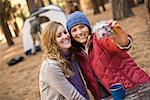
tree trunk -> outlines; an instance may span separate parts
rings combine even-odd
[[[38,7],[44,7],[44,0],[37,0],[38,2]]]
[[[19,30],[18,26],[16,22],[14,22],[14,31],[17,38],[19,35]]]
[[[113,15],[113,19],[118,20],[120,20],[131,16],[134,15],[130,6],[129,7],[129,3],[128,0],[112,0],[112,5]]]
[[[51,0],[48,0],[50,5],[51,4],[52,4]]]
[[[136,6],[135,1],[133,0],[128,0],[130,8],[131,7],[132,8]]]
[[[150,19],[150,0],[144,0],[146,6],[149,16],[149,21]]]
[[[105,3],[109,1],[107,0],[97,0],[98,7],[99,6],[101,6],[104,12],[105,10],[106,12]]]
[[[66,12],[69,14],[73,12],[72,1],[66,0],[65,0],[66,6]]]
[[[36,11],[37,11],[38,8],[34,1],[35,0],[26,0],[29,10],[30,14],[31,14]]]
[[[4,20],[3,16],[0,15],[1,25],[3,31],[8,44],[10,46],[14,45],[14,43],[12,39],[11,33],[8,26],[7,22]]]
[[[13,15],[13,27],[16,37],[20,36],[19,35],[19,28],[16,21],[16,17],[17,16]]]
[[[93,6],[94,14],[99,14],[100,12],[99,7],[97,3],[97,0],[91,0]]]
[[[144,2],[144,0],[137,0],[137,4],[143,4]]]
[[[74,5],[73,3],[74,9],[74,11],[79,11],[80,9],[80,0],[74,0]]]

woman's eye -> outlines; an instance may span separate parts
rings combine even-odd
[[[79,27],[80,29],[84,28],[84,25],[82,25]]]
[[[67,34],[67,31],[64,31],[64,34]]]
[[[61,35],[56,36],[59,37],[61,37]]]
[[[56,37],[61,37],[61,34],[57,34]]]
[[[77,29],[74,29],[70,32],[76,32]]]

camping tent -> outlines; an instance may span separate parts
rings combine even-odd
[[[65,28],[66,20],[66,16],[64,12],[60,7],[53,5],[48,5],[50,6],[43,7],[39,9],[35,12],[31,14],[32,15],[28,17],[25,21],[23,27],[22,33],[22,37],[24,49],[25,54],[27,55],[31,55],[35,48],[34,47],[32,37],[30,33],[31,26],[30,23],[33,19],[34,20],[36,15],[39,15],[40,19],[41,27],[43,30],[44,28],[48,23],[50,21],[57,21],[63,24]],[[38,42],[37,40],[36,45],[37,48],[41,46],[39,46],[39,40]]]

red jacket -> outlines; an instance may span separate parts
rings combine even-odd
[[[96,80],[96,76],[95,78],[94,74],[92,70],[92,67],[90,65],[90,61],[89,63],[88,57],[85,57],[87,56],[82,53],[79,52],[81,51],[77,52],[78,57],[77,55],[77,57],[80,64],[80,68],[82,72],[84,78],[87,84],[88,89],[90,90],[95,99],[96,100],[101,100],[101,96],[98,85]]]
[[[120,82],[121,84],[122,82],[125,87],[126,88],[130,88],[142,83],[146,82],[150,80],[150,77],[142,70],[138,66],[125,50],[122,50],[117,47],[114,43],[112,43],[110,39],[106,38],[97,39],[95,33],[89,42],[89,46],[88,55],[87,55],[81,50],[78,51],[77,55],[80,65],[80,66],[83,71],[87,79],[91,79],[87,77],[91,77],[90,71],[85,68],[91,69],[88,67],[92,67],[92,69],[99,80],[105,87],[109,92],[109,89],[111,84]],[[87,81],[90,82],[90,80]],[[86,58],[88,57],[89,59]]]

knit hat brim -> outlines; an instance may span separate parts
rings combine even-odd
[[[85,15],[81,12],[80,11],[76,11],[72,13],[73,14],[68,15],[67,20],[67,29],[69,33],[71,32],[71,28],[79,24],[82,24],[86,25],[90,30],[90,24],[88,20]]]

